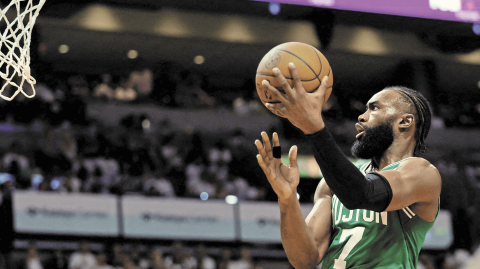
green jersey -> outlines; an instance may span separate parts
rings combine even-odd
[[[402,268],[416,268],[419,253],[428,231],[434,224],[423,220],[419,217],[408,207],[395,211],[385,212],[377,212],[363,209],[347,210],[335,194],[332,199],[332,223],[333,227],[331,243],[322,261],[321,269],[338,269],[353,268],[360,269],[383,268],[387,269]],[[367,163],[358,168],[365,174],[371,172],[371,164]],[[384,167],[383,171],[396,169],[403,160]]]

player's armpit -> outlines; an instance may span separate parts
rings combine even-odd
[[[312,231],[318,250],[318,257],[317,264],[319,264],[323,258],[329,246],[332,229],[331,221],[332,211],[332,193],[330,189],[323,179],[319,184],[316,190],[314,197],[314,206],[309,214],[306,219],[307,227]]]
[[[387,211],[392,211],[401,209],[414,204],[433,204],[437,205],[441,189],[441,178],[437,169],[426,160],[422,158],[412,158],[401,163],[396,170],[378,172],[387,179],[391,187],[393,196],[391,201],[386,210]]]

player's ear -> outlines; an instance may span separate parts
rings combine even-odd
[[[414,127],[415,123],[414,116],[413,114],[403,114],[401,118],[398,127],[402,129],[408,129],[412,127]]]

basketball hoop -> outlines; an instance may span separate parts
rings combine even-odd
[[[37,81],[31,76],[30,63],[30,46],[32,29],[40,10],[44,4],[46,0],[12,0],[7,6],[0,10],[0,22],[6,23],[6,28],[0,37],[0,77],[5,80],[0,90],[0,97],[10,102],[20,92],[27,97],[31,98],[35,96],[35,92],[34,85]],[[10,22],[6,15],[9,9],[16,7],[16,18]],[[9,85],[15,90],[11,97],[4,95],[4,91]],[[29,94],[24,91],[23,88],[25,82],[31,85],[33,93]],[[14,82],[14,80],[17,75],[21,81]],[[19,2],[23,2],[21,7]],[[33,3],[38,1],[38,4]]]

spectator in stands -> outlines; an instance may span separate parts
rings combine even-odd
[[[65,129],[63,130],[62,130],[60,139],[57,142],[59,143],[58,147],[59,147],[63,155],[68,158],[71,162],[75,160],[77,156],[77,142],[74,135],[71,130]]]
[[[469,206],[469,202],[473,200],[474,196],[469,197],[469,191],[472,189],[467,180],[464,171],[460,170],[458,165],[452,160],[461,158],[460,156],[452,155],[450,156],[445,156],[442,161],[437,163],[438,169],[442,176],[442,194],[440,197],[440,208],[449,210],[452,215],[452,224],[454,239],[452,246],[452,248],[459,248],[470,249],[472,245],[471,241],[472,237],[470,233],[469,220],[466,211]]]
[[[104,187],[102,183],[102,179],[103,173],[99,167],[95,167],[94,171],[91,174],[87,181],[83,186],[83,190],[86,192],[95,193],[100,193],[104,192]]]
[[[35,97],[37,97],[37,98],[45,103],[52,104],[55,100],[55,96],[52,90],[47,85],[47,84],[42,81],[37,80],[37,84],[35,84]],[[31,90],[31,85],[27,83],[26,82],[23,86],[26,92],[30,92]]]
[[[78,193],[80,192],[82,187],[82,183],[80,179],[73,174],[73,172],[68,172],[67,176],[64,179],[61,186],[59,187],[58,191],[61,193]]]
[[[122,102],[127,102],[135,100],[137,97],[137,92],[132,87],[131,83],[125,78],[121,78],[119,84],[115,90],[115,99]]]
[[[131,259],[135,266],[139,267],[142,259],[142,253],[140,250],[141,247],[138,245],[133,245],[129,250],[129,258]]]
[[[25,262],[25,269],[41,269],[45,268],[43,266],[40,258],[37,251],[36,245],[32,243],[32,244],[29,245],[28,251],[27,258]]]
[[[177,85],[174,99],[176,104],[180,107],[187,108],[212,107],[215,103],[215,99],[207,94],[202,88],[201,84],[202,80],[200,76],[194,73],[187,72],[183,72],[182,79]]]
[[[227,269],[253,269],[254,267],[251,257],[250,251],[248,249],[244,248],[242,249],[241,250],[241,255],[239,260],[233,261],[229,263]]]
[[[230,185],[228,190],[231,192],[232,191],[232,187],[233,185],[233,193],[229,194],[233,194],[237,196],[239,200],[256,200],[262,198],[264,194],[263,191],[257,188],[250,186],[246,180],[247,179],[245,179],[241,177],[235,177],[233,181],[232,180],[232,185],[231,187]]]
[[[93,269],[96,263],[96,258],[90,251],[90,247],[89,243],[85,242],[81,242],[80,245],[80,249],[72,254],[70,257],[69,262],[68,268],[71,269]]]
[[[160,196],[170,198],[176,197],[172,183],[168,180],[164,178],[162,172],[159,170],[157,170],[154,176],[151,172],[147,172],[143,175],[145,180],[143,189],[145,195],[150,196]]]
[[[133,260],[127,255],[125,255],[123,261],[123,269],[138,269]]]
[[[135,66],[133,70],[129,76],[128,82],[131,86],[138,94],[138,99],[143,101],[150,97],[152,90],[153,79],[153,75],[152,71],[148,67],[146,61],[139,57],[136,61]]]
[[[203,162],[203,158],[199,156],[196,160],[187,165],[185,170],[186,174],[187,181],[188,195],[194,197],[198,197],[202,192],[206,192],[209,196],[213,196],[216,192],[216,188],[215,184],[212,184],[211,179],[207,173],[205,164]]]
[[[68,83],[70,87],[72,93],[77,96],[86,97],[90,96],[90,91],[88,82],[85,76],[78,74],[71,76],[68,79]]]
[[[222,249],[222,251],[220,259],[218,265],[218,269],[228,269],[231,262],[231,250],[229,249]]]
[[[44,178],[40,183],[38,189],[38,191],[43,192],[53,191],[52,190],[50,186],[51,178],[44,177]]]
[[[25,152],[23,143],[16,141],[10,145],[8,150],[3,157],[2,164],[6,172],[12,175],[15,179],[15,187],[19,189],[27,189],[31,186],[29,175],[31,167],[30,166],[30,160]]]
[[[208,153],[208,157],[209,163],[208,172],[214,176],[216,180],[223,182],[227,181],[229,174],[229,165],[232,159],[232,155],[230,149],[227,148],[222,140],[219,140],[213,147],[209,149]]]
[[[11,265],[12,259],[11,258],[14,247],[15,232],[14,228],[13,219],[12,192],[13,182],[8,180],[0,185],[0,247],[0,267],[3,266],[3,268],[12,268],[12,263]]]
[[[196,263],[194,268],[197,269],[216,269],[216,264],[215,260],[207,255],[207,250],[204,245],[200,244],[195,250],[195,255],[194,255]]]
[[[87,123],[87,108],[86,110],[87,104],[81,96],[68,91],[65,94],[65,99],[61,102],[60,107],[60,114],[63,120],[71,123],[77,125],[83,125]]]
[[[14,180],[15,186],[16,188],[21,189],[27,189],[29,188],[31,184],[30,180],[26,174],[25,172],[29,172],[21,169],[20,166],[17,161],[12,161],[8,167],[6,167],[7,174],[3,175]]]
[[[150,253],[149,259],[148,259],[146,264],[144,266],[140,265],[140,268],[143,269],[166,269],[166,268],[161,250],[157,249],[152,249]]]
[[[417,269],[435,269],[435,266],[431,256],[424,253],[421,253],[419,256],[417,265]]]
[[[91,268],[94,269],[115,269],[112,266],[107,264],[106,261],[106,257],[105,253],[101,252],[96,255],[96,264]]]
[[[109,74],[104,74],[100,77],[102,78],[102,82],[94,88],[93,96],[99,98],[103,100],[110,100],[114,98],[115,96],[114,86],[112,82],[112,76]]]
[[[147,149],[146,150],[146,145],[141,137],[135,135],[131,135],[126,139],[126,143],[125,148],[122,149],[123,153],[121,157],[121,164],[124,170],[128,175],[133,176],[142,176],[146,169],[147,168],[152,170],[155,169],[154,163],[151,159]]]
[[[19,166],[20,170],[28,169],[30,168],[29,159],[24,153],[24,146],[18,141],[14,141],[9,147],[7,151],[3,156],[2,161],[3,167],[9,167],[12,162],[16,161]]]
[[[182,264],[182,269],[195,269],[197,261],[196,260],[191,249],[184,249],[184,261]]]
[[[476,263],[474,267],[469,267],[467,264],[473,265],[469,262],[474,261],[475,261],[467,250],[461,249],[456,249],[456,250],[452,252],[448,252],[445,257],[443,267],[445,269],[473,269],[478,267],[478,263]]]
[[[121,245],[117,243],[115,243],[112,247],[112,251],[110,255],[110,264],[114,266],[114,267],[118,267],[122,266],[124,257],[124,253]]]
[[[182,243],[180,242],[175,242],[172,247],[172,250],[171,255],[165,257],[164,262],[166,268],[169,269],[193,269],[193,267],[195,263],[194,259],[191,254],[187,253],[183,247]]]
[[[60,249],[56,249],[58,250],[55,250],[52,257],[48,262],[46,268],[51,269],[68,269],[68,262],[65,257],[64,253]]]
[[[477,269],[480,263],[480,247],[476,247],[478,248],[473,252],[473,254],[466,259],[465,260],[463,263],[463,265],[462,269]],[[444,267],[446,268],[444,269],[452,269],[450,268]]]

